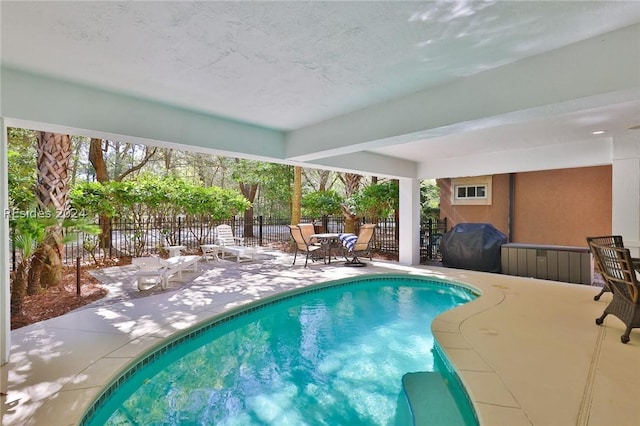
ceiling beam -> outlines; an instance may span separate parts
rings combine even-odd
[[[9,122],[37,123],[38,130],[69,129],[76,135],[126,140],[136,140],[146,144],[171,146],[184,145],[192,149],[203,149],[225,155],[238,154],[247,156],[282,159],[284,154],[284,134],[279,131],[201,113],[65,81],[29,73],[13,68],[4,67],[0,74],[2,90],[0,112]]]
[[[546,116],[577,111],[585,107],[594,107],[593,100],[608,100],[611,93],[619,101],[618,95],[625,97],[640,90],[640,51],[637,46],[640,35],[640,24],[619,30],[511,64],[457,80],[449,84],[420,92],[289,132],[286,136],[286,159],[301,161],[311,161],[357,151],[376,148],[483,127],[489,123],[506,124],[504,118],[525,120],[531,114],[535,117]]]

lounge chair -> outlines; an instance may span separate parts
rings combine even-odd
[[[619,235],[612,235],[608,236],[587,237],[587,242],[591,250],[591,242],[596,244],[606,246],[613,247],[624,248],[623,238]],[[605,279],[605,282],[601,290],[595,297],[594,295],[594,300],[599,300],[602,295],[606,292],[610,292],[611,291],[608,286]],[[598,258],[592,250],[591,251],[595,262],[597,270],[601,273],[603,269],[599,262]],[[632,259],[636,265],[636,269],[640,268],[640,259]]]
[[[360,230],[358,236],[356,237],[352,234],[341,234],[339,238],[343,243],[345,250],[344,256],[347,261],[345,263],[346,266],[367,266],[357,257],[359,256],[366,255],[372,261],[372,256],[371,243],[373,239],[374,232],[376,225],[374,224],[364,224],[360,226]]]
[[[305,238],[299,225],[288,225],[293,239],[296,245],[294,256],[293,265],[295,265],[296,260],[298,252],[305,253],[306,257],[304,266],[307,267],[308,262],[310,255],[313,262],[318,259],[318,253],[315,252],[321,249],[321,245],[315,245],[308,242]]]
[[[155,256],[142,257],[132,258],[132,264],[137,267],[135,274],[138,290],[144,290],[151,287],[144,288],[143,284],[152,284],[152,287],[159,284],[164,291],[168,286],[168,282],[170,277],[177,275],[179,280],[182,280],[182,272],[187,269],[192,269],[193,272],[197,272],[198,268],[197,263],[201,256],[190,255],[185,256],[175,256],[165,259]]]
[[[225,257],[225,253],[236,257],[236,262],[240,262],[244,256],[245,260],[255,260],[255,248],[246,246],[244,244],[244,238],[234,236],[231,226],[224,224],[217,226],[215,231],[216,233],[215,245],[219,246],[222,258],[223,260]]]
[[[611,301],[601,316],[596,320],[596,324],[601,325],[608,314],[612,314],[621,320],[627,328],[621,338],[622,343],[626,343],[630,340],[629,336],[632,329],[640,327],[640,271],[634,267],[634,262],[628,249],[600,244],[590,240],[590,248],[598,259],[598,264],[602,267],[601,272],[613,296]]]

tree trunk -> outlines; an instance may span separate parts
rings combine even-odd
[[[96,180],[101,183],[109,181],[109,176],[107,167],[106,163],[104,159],[103,148],[102,149],[103,140],[96,138],[92,138],[90,142],[89,156],[89,160],[94,168],[96,175]]]
[[[47,252],[44,244],[40,244],[36,249],[31,257],[30,267],[28,273],[28,283],[26,289],[26,294],[31,296],[39,293],[40,289],[40,282],[41,274],[44,264],[46,260]]]
[[[40,278],[41,286],[48,287],[57,285],[62,280],[62,265],[61,258],[55,255],[54,251],[50,245],[45,245],[46,256],[41,271]]]
[[[345,218],[344,232],[347,233],[356,233],[356,228],[357,216],[349,211],[349,209],[344,205],[342,205],[342,211]]]
[[[48,132],[38,132],[37,138],[38,142],[37,151],[38,155],[37,162],[37,170],[38,174],[36,188],[37,201],[40,206],[45,209],[53,207],[59,213],[64,213],[68,207],[69,177],[69,167],[72,154],[71,139],[69,135],[56,134]]]
[[[19,314],[22,311],[23,301],[28,281],[28,260],[23,260],[17,266],[11,286],[11,298],[10,307],[11,315]]]
[[[348,173],[344,173],[341,178],[345,188],[345,195],[347,198],[352,196],[359,188],[362,177],[361,175]],[[342,205],[342,212],[345,219],[345,232],[350,233],[356,233],[356,224],[358,217],[354,214],[344,205]]]
[[[296,224],[300,223],[301,217],[301,203],[302,181],[302,168],[298,166],[294,166],[294,178],[292,195],[291,218],[291,224]]]
[[[253,204],[257,193],[258,185],[257,183],[249,184],[239,183],[240,189],[243,196]],[[254,237],[253,230],[253,207],[251,207],[244,212],[244,237]]]
[[[96,180],[101,183],[110,181],[106,162],[104,159],[104,152],[102,147],[103,143],[103,139],[92,138],[90,142],[89,159],[96,173]],[[99,215],[99,224],[101,228],[101,232],[99,236],[100,246],[104,254],[112,247],[111,232],[111,221],[109,216],[105,215]]]
[[[245,210],[243,215],[244,219],[244,227],[243,236],[246,237],[253,237],[254,235],[253,229],[254,213],[253,207],[248,208],[250,209]]]
[[[345,196],[348,197],[352,196],[359,189],[361,180],[362,180],[362,176],[357,174],[348,173],[344,173],[342,179],[341,179],[344,184],[345,188]]]
[[[68,208],[69,178],[69,168],[72,155],[72,148],[71,139],[69,135],[46,132],[37,132],[37,169],[36,200],[43,209],[54,209],[58,217],[65,217]],[[45,244],[49,243],[54,250],[47,250],[48,262],[52,268],[57,268],[50,274],[46,275],[46,278],[53,280],[61,276],[61,263],[60,258],[63,249],[62,240],[62,230],[60,226],[55,226],[48,229],[49,235],[45,240]],[[58,283],[54,282],[43,281],[29,284],[37,286],[43,285],[50,286]],[[46,279],[41,276],[40,280]]]

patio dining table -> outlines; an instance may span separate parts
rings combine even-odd
[[[339,233],[319,233],[317,234],[312,234],[310,239],[316,239],[320,244],[322,248],[322,251],[325,264],[330,264],[331,262],[332,249],[342,248],[342,245],[339,239]]]

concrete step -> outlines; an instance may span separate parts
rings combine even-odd
[[[464,419],[458,408],[445,380],[442,375],[436,372],[415,372],[405,374],[402,379],[403,387],[407,396],[414,420],[414,426],[425,426],[429,425],[448,426],[465,426],[466,424]]]

